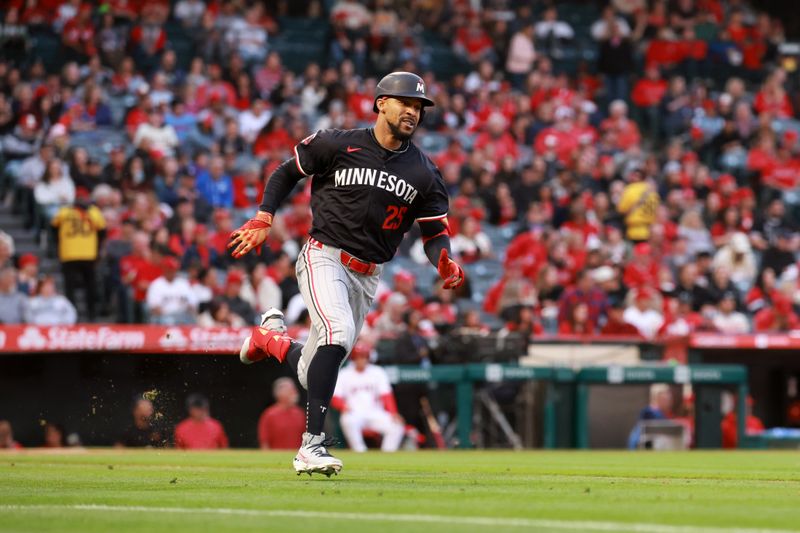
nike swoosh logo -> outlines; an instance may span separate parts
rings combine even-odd
[[[347,153],[351,153],[356,152],[362,150],[362,148],[360,147],[355,147],[347,146]]]

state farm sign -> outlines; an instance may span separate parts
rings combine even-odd
[[[86,325],[45,327],[21,325],[17,326],[4,326],[0,333],[0,353],[9,353],[98,351],[107,352],[236,354],[244,338],[249,333],[249,328],[204,328],[188,326],[169,327],[150,325]]]

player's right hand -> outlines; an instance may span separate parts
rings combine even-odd
[[[272,214],[263,211],[259,211],[254,218],[250,219],[239,228],[231,233],[231,240],[228,245],[228,249],[234,249],[231,253],[232,257],[237,259],[244,256],[251,250],[256,248],[258,253],[262,244],[266,241],[272,224],[273,218]]]

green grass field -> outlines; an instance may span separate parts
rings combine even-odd
[[[157,532],[319,531],[376,532],[443,531],[628,531],[662,533],[729,531],[800,531],[800,454],[793,452],[702,452],[674,453],[576,452],[423,452],[388,455],[372,452],[362,455],[340,452],[346,467],[339,477],[296,477],[291,468],[292,453],[237,451],[214,453],[100,450],[65,454],[36,452],[0,453],[0,532],[112,532],[135,531]]]

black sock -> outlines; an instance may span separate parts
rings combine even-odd
[[[339,366],[347,354],[343,347],[336,345],[325,345],[318,348],[309,366],[307,376],[308,391],[307,416],[307,432],[314,435],[322,434],[325,419],[338,377]]]
[[[296,342],[292,342],[286,356],[285,361],[289,364],[294,376],[298,375],[297,374],[297,370],[303,346],[302,344]]]

